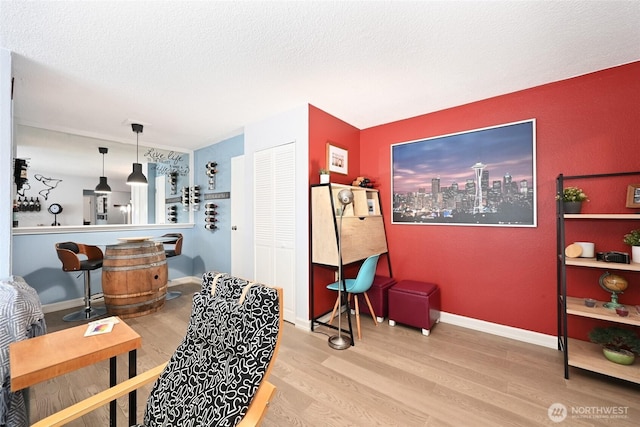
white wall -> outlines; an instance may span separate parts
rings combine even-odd
[[[0,245],[3,249],[0,253],[0,280],[8,278],[11,274],[12,256],[11,244],[12,232],[12,209],[6,208],[12,206],[13,175],[12,120],[11,79],[11,55],[10,51],[0,48],[0,167],[1,175],[0,182],[0,218]]]
[[[254,217],[253,204],[253,185],[254,175],[253,168],[248,165],[254,165],[254,153],[269,148],[292,142],[296,143],[296,183],[295,194],[296,206],[294,206],[296,226],[295,247],[297,248],[295,277],[296,289],[295,303],[296,307],[296,326],[310,327],[308,310],[309,300],[309,279],[308,200],[309,188],[308,184],[309,148],[309,106],[306,105],[245,127],[245,160],[246,170],[245,193],[246,219]],[[248,220],[245,247],[253,247],[253,221]],[[254,265],[253,251],[248,255],[251,259],[246,261],[248,265]]]

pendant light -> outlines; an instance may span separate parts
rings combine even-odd
[[[127,185],[147,185],[148,183],[147,179],[144,175],[142,171],[142,164],[138,163],[138,141],[139,135],[143,130],[143,125],[132,123],[132,129],[136,134],[136,163],[133,163],[133,169],[132,173],[128,176],[127,181]]]
[[[109,152],[107,147],[98,147],[99,151],[102,155],[103,161],[102,175],[99,179],[99,184],[95,188],[94,193],[106,194],[112,192],[111,187],[108,185],[104,170],[104,155]]]

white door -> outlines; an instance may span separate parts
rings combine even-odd
[[[284,295],[284,319],[295,323],[295,179],[295,143],[291,143],[254,153],[254,262],[255,280],[282,287]]]
[[[251,241],[246,234],[245,211],[245,205],[244,201],[245,193],[245,155],[231,158],[231,208],[230,217],[232,218],[231,229],[231,274],[235,276],[249,279],[253,277],[252,271],[246,255],[250,250],[246,243]]]

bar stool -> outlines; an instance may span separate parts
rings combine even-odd
[[[180,233],[168,233],[161,236],[161,240],[165,249],[165,257],[169,258],[177,256],[181,254],[182,245],[183,241],[183,235]],[[182,295],[181,291],[167,291],[166,300],[174,299]]]
[[[95,246],[72,242],[62,242],[55,245],[58,257],[62,263],[62,269],[67,272],[78,271],[82,271],[84,278],[84,310],[71,313],[63,317],[63,321],[80,321],[95,318],[106,314],[106,308],[91,308],[91,280],[90,271],[101,268],[103,264],[103,252],[99,247]]]

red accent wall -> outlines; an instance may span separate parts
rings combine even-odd
[[[335,129],[335,139],[349,148],[351,166],[362,175],[373,178],[379,183],[393,273],[396,278],[422,280],[438,283],[442,291],[442,309],[450,313],[552,335],[556,334],[556,258],[555,179],[559,173],[570,175],[640,170],[640,62],[629,64],[457,107],[362,130],[358,150],[354,128],[314,108],[310,110],[311,183],[317,182],[317,164],[323,157],[323,143]],[[390,144],[525,120],[536,118],[537,148],[537,228],[404,225],[391,225]],[[622,250],[630,253],[630,248],[622,243],[622,234],[633,228],[640,228],[640,222],[627,221],[619,224],[585,221],[572,228],[568,242],[576,240],[596,241],[596,250]],[[639,176],[608,182],[579,182],[591,199],[585,208],[585,212],[631,212],[624,207],[627,183],[640,183]],[[582,283],[572,294],[579,296],[589,296],[602,300],[609,296],[599,288],[597,280],[602,271],[583,270],[570,273]],[[621,273],[630,281],[629,290],[619,298],[625,304],[640,304],[640,273]],[[572,335],[584,334],[584,330],[575,330]],[[360,157],[358,164],[354,157],[357,151]]]
[[[350,184],[359,175],[360,163],[360,130],[349,124],[315,107],[310,105],[309,110],[309,158],[310,162],[309,173],[309,184],[319,184],[319,168],[327,168],[326,155],[326,146],[328,141],[348,151],[348,175],[331,173],[330,177],[331,183]],[[326,284],[334,282],[335,270],[321,267],[314,267],[312,271],[315,287],[309,291],[314,297],[314,318],[330,310],[333,306],[336,296],[335,292],[326,290]]]

